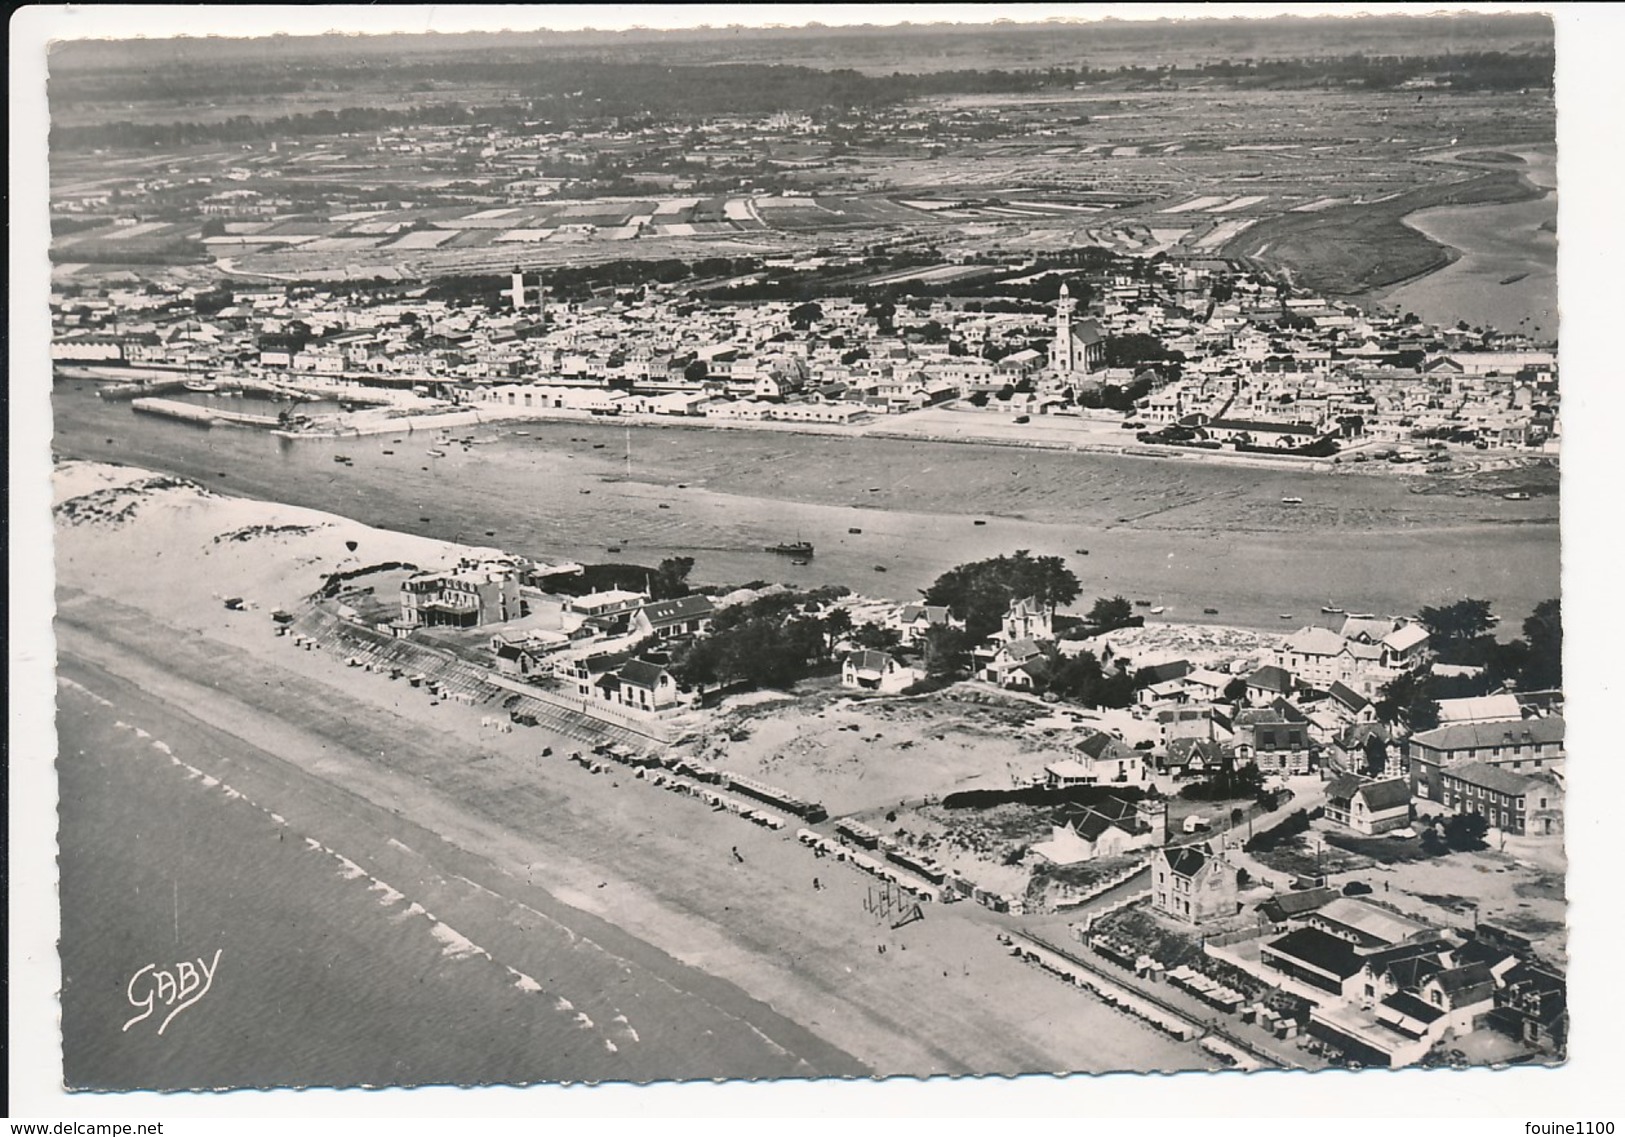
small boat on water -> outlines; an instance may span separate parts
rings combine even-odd
[[[984,526],[988,523],[985,520],[977,519],[973,521],[973,526]]]
[[[678,483],[677,486],[678,489],[684,489],[688,488],[688,483]]]
[[[1218,608],[1208,607],[1203,609],[1204,614],[1209,615],[1215,615],[1219,614]]]
[[[1085,548],[1079,548],[1074,551],[1078,555],[1086,556],[1090,555],[1090,551]]]
[[[1281,613],[1279,616],[1280,619],[1285,620],[1290,620],[1294,618],[1293,614],[1285,613]]]
[[[854,535],[862,533],[862,528],[853,527],[848,530],[849,534],[854,534]]]
[[[607,547],[607,551],[611,553],[618,553],[622,551],[622,547],[617,545],[612,545]]]
[[[1149,608],[1151,605],[1149,600],[1136,600],[1132,603],[1137,607]]]
[[[580,489],[578,492],[583,495],[590,494],[592,491],[588,489]]]
[[[1376,619],[1375,613],[1362,612],[1360,613],[1348,613],[1348,619]]]
[[[1303,504],[1303,500],[1301,497],[1291,496],[1281,498],[1282,504],[1293,505]]]
[[[1162,614],[1166,611],[1166,607],[1162,605],[1152,606],[1150,610],[1152,614],[1158,615]]]
[[[213,393],[218,391],[218,384],[206,381],[188,381],[183,384],[185,390],[198,393]]]
[[[429,457],[437,458],[441,458],[447,455],[445,451],[437,449],[431,449],[427,451]]]
[[[598,450],[606,448],[605,444],[594,444],[592,448]]]
[[[1341,607],[1336,606],[1329,604],[1321,606],[1321,612],[1325,614],[1340,615],[1345,614],[1345,610]]]
[[[1527,272],[1520,272],[1508,276],[1500,280],[1500,284],[1504,286],[1514,284],[1526,278],[1530,274]]]
[[[516,436],[521,437],[529,437],[529,431],[520,430],[514,432]]]
[[[806,566],[811,562],[805,558],[793,558],[790,563],[794,566]]]
[[[393,456],[395,452],[391,449],[384,449],[380,452],[384,455]]]
[[[1504,499],[1510,501],[1526,501],[1531,499],[1530,493],[1519,491],[1514,491],[1503,495]]]
[[[667,503],[659,503],[657,507],[659,509],[665,510],[670,508]]]
[[[885,565],[881,565],[874,566],[874,571],[878,573],[885,573],[888,571]]]
[[[815,550],[811,543],[803,541],[796,541],[766,546],[764,551],[784,556],[811,558]]]
[[[343,455],[334,455],[332,460],[336,463],[343,464],[351,464],[352,460],[350,457]]]

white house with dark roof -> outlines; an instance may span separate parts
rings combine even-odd
[[[572,597],[565,605],[570,612],[587,617],[603,617],[631,611],[644,605],[649,601],[648,593],[618,589],[609,589],[601,591],[594,591],[582,596]]]
[[[602,674],[591,684],[594,697],[619,707],[642,713],[655,713],[675,707],[680,703],[680,691],[677,681],[665,667],[633,658]]]
[[[1308,626],[1285,638],[1271,653],[1270,662],[1310,686],[1326,692],[1336,683],[1369,700],[1380,687],[1404,672],[1420,666],[1427,661],[1428,632],[1419,623],[1350,616],[1339,633],[1320,626]]]
[[[913,645],[919,644],[930,629],[936,627],[946,627],[963,628],[963,621],[955,619],[946,606],[913,603],[904,605],[887,615],[884,626],[897,630],[905,642]]]
[[[1001,630],[1004,641],[1030,640],[1048,640],[1053,638],[1053,608],[1042,604],[1035,598],[1013,600],[1004,618]]]
[[[1325,811],[1328,820],[1369,836],[1403,828],[1408,824],[1411,795],[1408,780],[1401,778],[1373,781],[1349,773],[1335,778],[1327,785]]]
[[[701,634],[709,630],[716,608],[708,596],[697,594],[648,603],[632,612],[629,627],[633,635],[654,636],[665,639],[679,636]]]
[[[1052,834],[1050,840],[1033,844],[1032,851],[1054,864],[1065,866],[1100,857],[1120,856],[1136,850],[1155,846],[1162,840],[1166,830],[1166,802],[1146,800],[1131,803],[1112,797],[1092,805],[1058,807],[1052,821]]]
[[[1198,924],[1204,921],[1235,916],[1237,909],[1237,888],[1235,870],[1217,855],[1209,843],[1159,849],[1152,857],[1152,905],[1158,911],[1186,923]]]
[[[849,652],[842,660],[841,686],[851,689],[889,694],[899,693],[919,681],[921,674],[918,670],[907,666],[888,653],[874,650]]]
[[[972,651],[972,657],[978,677],[1007,689],[1032,690],[1048,672],[1049,660],[1043,644],[1036,639],[1024,638],[1006,641],[996,635],[987,644]]]
[[[1334,682],[1329,689],[1326,702],[1334,714],[1345,724],[1365,724],[1375,722],[1377,717],[1375,707],[1371,700],[1361,695],[1340,682]]]

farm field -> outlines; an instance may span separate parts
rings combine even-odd
[[[177,188],[137,223],[73,224],[57,234],[52,256],[80,276],[166,262],[185,280],[248,274],[301,280],[331,277],[340,257],[343,273],[405,279],[506,270],[517,251],[539,268],[614,259],[793,254],[883,240],[931,242],[952,260],[1099,246],[1126,253],[1245,257],[1341,295],[1387,285],[1448,262],[1449,253],[1398,220],[1411,210],[1447,202],[1513,200],[1532,193],[1511,151],[1550,143],[1555,114],[1550,96],[1212,89],[1198,85],[1174,90],[1090,89],[1017,95],[954,96],[924,100],[901,113],[905,124],[964,115],[996,118],[997,137],[932,147],[906,141],[833,155],[815,146],[775,172],[775,189],[698,193],[652,184],[646,194],[603,194],[528,170],[541,156],[520,145],[470,170],[408,146],[378,147],[360,138],[290,138],[278,146],[192,147],[157,157],[53,153],[53,197],[57,204],[163,182]],[[271,205],[263,220],[234,217],[224,229],[190,202],[203,182]],[[761,169],[777,160],[765,142],[731,160]]]

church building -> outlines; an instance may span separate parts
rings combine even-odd
[[[1066,381],[1075,376],[1085,376],[1104,367],[1104,338],[1095,320],[1089,318],[1073,323],[1073,304],[1068,286],[1062,282],[1057,305],[1055,336],[1050,353],[1050,369],[1058,380]]]

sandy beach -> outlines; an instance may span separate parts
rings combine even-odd
[[[545,912],[621,955],[633,969],[661,974],[712,1009],[748,1024],[813,1072],[895,1074],[1201,1068],[1211,1061],[1196,1047],[1172,1041],[1009,959],[993,937],[1008,921],[974,905],[932,906],[924,920],[895,931],[863,911],[868,877],[814,858],[795,841],[627,777],[596,776],[539,750],[566,744],[543,731],[481,732],[482,708],[430,702],[422,692],[275,638],[265,611],[302,595],[327,570],[326,551],[357,537],[398,555],[421,538],[387,538],[358,525],[179,488],[145,493],[132,511],[59,522],[59,650],[65,673],[118,706],[123,720],[183,714],[240,743],[187,759],[298,825],[320,830],[331,848],[363,865],[398,844],[479,886],[482,905],[461,912],[458,930],[502,959],[525,948],[495,932],[531,910]],[[58,497],[74,497],[128,475],[78,468]],[[259,609],[235,612],[203,594],[204,582],[251,598]],[[254,525],[306,526],[247,540],[212,540]]]

